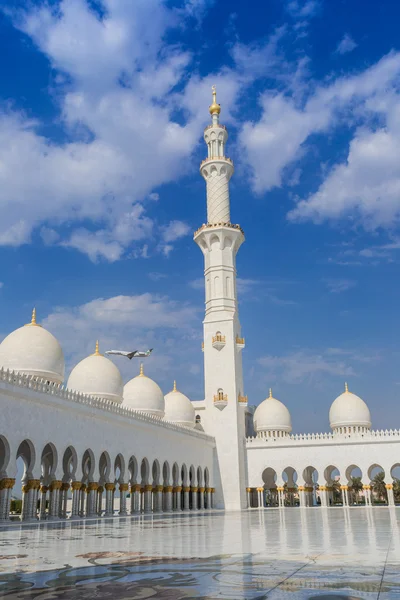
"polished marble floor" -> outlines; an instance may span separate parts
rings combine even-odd
[[[89,599],[111,600],[146,599],[181,600],[192,598],[233,600],[290,599],[296,600],[379,599],[400,598],[400,508],[297,508],[254,510],[238,513],[207,512],[153,515],[51,524],[12,526],[0,529],[0,597],[16,599],[56,600]]]

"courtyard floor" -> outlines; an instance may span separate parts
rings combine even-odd
[[[37,600],[102,599],[112,600],[151,599],[176,600],[192,598],[236,600],[287,599],[296,600],[346,598],[381,599],[400,598],[400,508],[325,508],[300,508],[253,510],[235,513],[209,512],[145,515],[132,517],[33,525],[14,525],[0,529],[0,597]]]

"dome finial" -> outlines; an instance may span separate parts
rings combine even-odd
[[[139,376],[144,376],[144,366],[142,361],[140,364],[140,371]]]
[[[270,388],[269,391],[269,398],[270,398],[274,397],[272,395],[272,388]]]
[[[346,394],[349,390],[348,389],[348,385],[346,381],[345,384],[345,392]]]
[[[99,342],[100,341],[96,340],[95,351],[93,355],[94,356],[101,356],[99,349]]]
[[[174,380],[173,385],[173,392],[176,392],[177,391],[176,380]]]
[[[211,115],[215,115],[213,114],[219,115],[221,110],[221,106],[217,103],[216,98],[216,87],[214,84],[212,87],[212,93],[213,101],[209,108],[209,111]]]
[[[30,326],[36,326],[41,327],[39,326],[41,325],[37,324],[36,317],[36,308],[34,307],[32,311],[31,322],[25,325]]]

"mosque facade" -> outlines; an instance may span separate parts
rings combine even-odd
[[[373,431],[368,405],[347,387],[333,402],[329,413],[331,432],[318,434],[293,434],[290,414],[286,406],[270,394],[256,409],[248,405],[243,379],[242,354],[245,344],[239,321],[236,276],[236,256],[245,237],[241,227],[231,222],[229,183],[234,171],[233,161],[226,156],[227,129],[220,122],[220,109],[214,88],[210,109],[211,123],[204,132],[208,155],[199,168],[207,188],[207,221],[195,232],[194,240],[205,257],[205,316],[203,324],[204,380],[204,401],[192,401],[175,387],[165,396],[156,382],[146,376],[142,365],[139,374],[124,385],[118,367],[101,352],[97,342],[94,354],[85,358],[73,368],[65,385],[64,358],[60,342],[38,322],[34,310],[31,322],[8,335],[0,345],[0,521],[7,524],[12,516],[12,498],[22,497],[21,519],[25,521],[92,518],[103,516],[135,514],[140,512],[230,510],[294,505],[331,507],[338,493],[343,506],[354,503],[353,476],[360,473],[361,494],[367,507],[374,502],[370,484],[377,469],[384,473],[384,500],[389,505],[396,503],[393,491],[394,472],[400,465],[400,430]],[[18,481],[17,462],[22,460],[24,467],[22,481]]]

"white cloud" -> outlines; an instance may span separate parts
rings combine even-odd
[[[318,223],[325,219],[336,219],[349,216],[366,228],[389,227],[398,220],[400,209],[400,165],[396,159],[399,154],[400,110],[400,92],[398,82],[400,71],[400,53],[391,53],[363,72],[349,77],[341,77],[326,85],[309,84],[309,92],[303,102],[303,88],[299,87],[300,93],[264,92],[260,98],[262,114],[258,122],[248,122],[244,124],[240,133],[240,142],[245,151],[245,159],[252,172],[252,186],[256,192],[261,193],[283,184],[287,175],[288,184],[291,180],[287,167],[292,166],[308,149],[307,145],[312,135],[327,133],[339,125],[353,127],[355,120],[364,124],[356,129],[350,145],[347,161],[334,167],[326,176],[318,191],[307,198],[298,200],[296,208],[289,212],[289,219],[295,221],[308,219]]]
[[[176,366],[176,371],[183,373],[185,363],[184,354],[193,360],[197,357],[201,360],[198,341],[193,345],[199,316],[197,308],[189,304],[174,301],[168,297],[146,293],[135,296],[118,296],[105,299],[98,298],[77,307],[58,307],[43,321],[43,325],[51,331],[59,340],[65,352],[69,369],[81,359],[93,352],[95,340],[99,339],[101,351],[117,347],[133,349],[154,347],[152,358],[145,362],[149,372],[159,381],[168,381],[172,376],[170,372],[173,365],[182,365],[182,371]],[[116,360],[126,380],[136,374],[134,364],[122,360]]]
[[[284,379],[290,383],[299,383],[303,381],[313,381],[318,380],[319,376],[324,376],[329,375],[346,377],[355,375],[353,367],[349,365],[347,361],[328,356],[323,353],[317,353],[306,350],[299,350],[283,356],[266,355],[258,359],[258,363],[265,369],[264,374],[272,380],[280,379]]]
[[[354,50],[357,46],[357,44],[350,35],[346,33],[342,39],[339,43],[336,49],[336,53],[341,54],[345,54],[350,52]]]
[[[336,294],[342,293],[348,290],[353,288],[357,285],[356,281],[348,279],[325,279],[324,282],[327,287],[329,292]]]
[[[144,199],[155,201],[159,198],[155,188],[184,174],[182,164],[191,169],[189,157],[197,142],[202,124],[207,118],[206,106],[210,95],[210,81],[201,82],[195,77],[189,80],[183,94],[174,93],[175,85],[187,83],[187,67],[192,57],[184,50],[166,42],[167,33],[173,28],[185,27],[187,19],[200,18],[209,3],[190,0],[178,11],[169,8],[160,0],[127,3],[123,0],[104,0],[104,14],[100,17],[86,0],[62,0],[56,7],[42,2],[17,13],[9,12],[16,26],[30,36],[39,49],[47,56],[56,74],[52,85],[62,113],[56,124],[67,132],[70,141],[58,144],[40,134],[40,123],[28,119],[24,114],[9,110],[0,112],[0,207],[3,217],[0,226],[0,245],[16,245],[30,242],[32,231],[40,227],[45,244],[57,243],[83,251],[92,259],[118,260],[123,254],[140,255],[139,242],[158,226],[145,213]],[[186,124],[177,124],[172,115],[184,106],[189,96],[196,97],[197,107],[188,112]],[[228,96],[233,91],[231,74],[225,76]],[[62,226],[68,224],[68,232]]]
[[[358,350],[335,348],[329,348],[318,351],[302,348],[281,356],[273,355],[267,355],[258,359],[257,363],[263,367],[264,379],[269,379],[270,381],[285,380],[290,383],[299,383],[305,381],[309,383],[318,383],[322,379],[330,376],[347,378],[358,375],[359,364],[378,362],[381,357],[376,352],[372,354]]]
[[[320,7],[320,0],[290,0],[286,5],[286,9],[291,16],[295,18],[306,19],[312,17],[319,11]]]
[[[167,274],[166,273],[154,272],[150,272],[149,274],[148,272],[148,277],[153,281],[158,281],[162,279],[167,278]]]
[[[163,228],[162,236],[164,241],[168,243],[173,242],[179,239],[188,235],[192,231],[188,224],[178,220],[173,220],[168,225]]]

